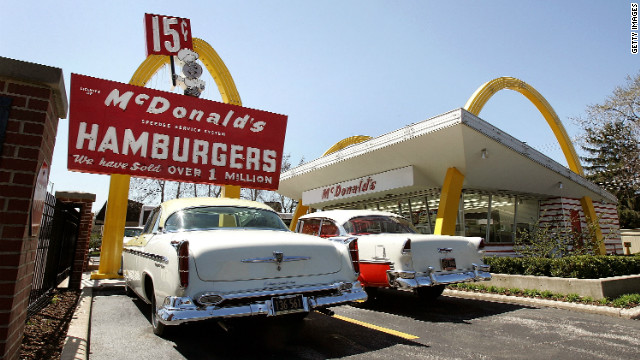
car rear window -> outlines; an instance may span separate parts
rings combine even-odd
[[[169,216],[165,222],[164,230],[169,232],[180,231],[199,230],[222,229],[245,229],[249,228],[258,229],[281,230],[288,231],[288,229],[276,213],[268,210],[255,208],[224,206],[211,206],[207,207],[199,207],[183,209]]]
[[[386,216],[380,216],[376,215],[374,216],[362,216],[353,218],[346,222],[344,225],[345,230],[350,234],[355,235],[376,234],[389,233],[418,233],[418,231],[412,226],[410,222],[403,218]]]

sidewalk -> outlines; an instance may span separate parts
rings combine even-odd
[[[124,280],[120,279],[90,280],[91,272],[85,272],[81,282],[82,294],[70,325],[60,359],[65,360],[88,360],[89,352],[91,317],[91,312],[93,301],[94,291],[112,288],[124,288]],[[640,319],[640,307],[629,309],[623,309],[604,306],[598,306],[563,302],[550,300],[491,294],[468,292],[448,289],[442,294],[448,296],[496,302],[509,303],[533,307],[550,307],[562,309],[630,319]]]
[[[89,358],[90,327],[91,325],[91,311],[93,300],[94,290],[106,289],[114,287],[120,287],[124,288],[124,280],[120,279],[116,279],[90,280],[91,272],[83,273],[81,284],[82,293],[68,330],[65,342],[60,359],[63,360],[85,360]]]

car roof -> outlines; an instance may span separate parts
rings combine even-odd
[[[162,225],[168,216],[182,209],[203,206],[233,206],[258,208],[273,211],[272,208],[265,204],[253,201],[241,199],[221,197],[222,198],[202,197],[196,197],[192,198],[182,198],[169,200],[161,204],[162,212],[160,221]]]
[[[345,209],[341,210],[334,210],[320,211],[308,214],[300,217],[300,221],[307,218],[328,218],[334,220],[339,224],[342,224],[355,217],[362,216],[370,216],[374,215],[381,216],[402,217],[398,215],[390,212],[379,211],[377,210],[350,210]]]

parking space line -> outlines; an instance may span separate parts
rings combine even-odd
[[[364,322],[350,318],[338,315],[334,315],[331,317],[344,321],[348,322],[382,332],[389,334],[406,339],[411,340],[417,339],[420,337],[413,335],[394,330],[382,327],[372,324]]]

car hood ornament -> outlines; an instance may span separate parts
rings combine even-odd
[[[281,269],[281,265],[283,262],[300,261],[304,260],[308,260],[312,257],[304,256],[284,256],[284,253],[281,251],[273,251],[273,256],[271,257],[253,258],[240,260],[244,263],[261,263],[272,262],[277,264],[278,271],[282,270]]]

